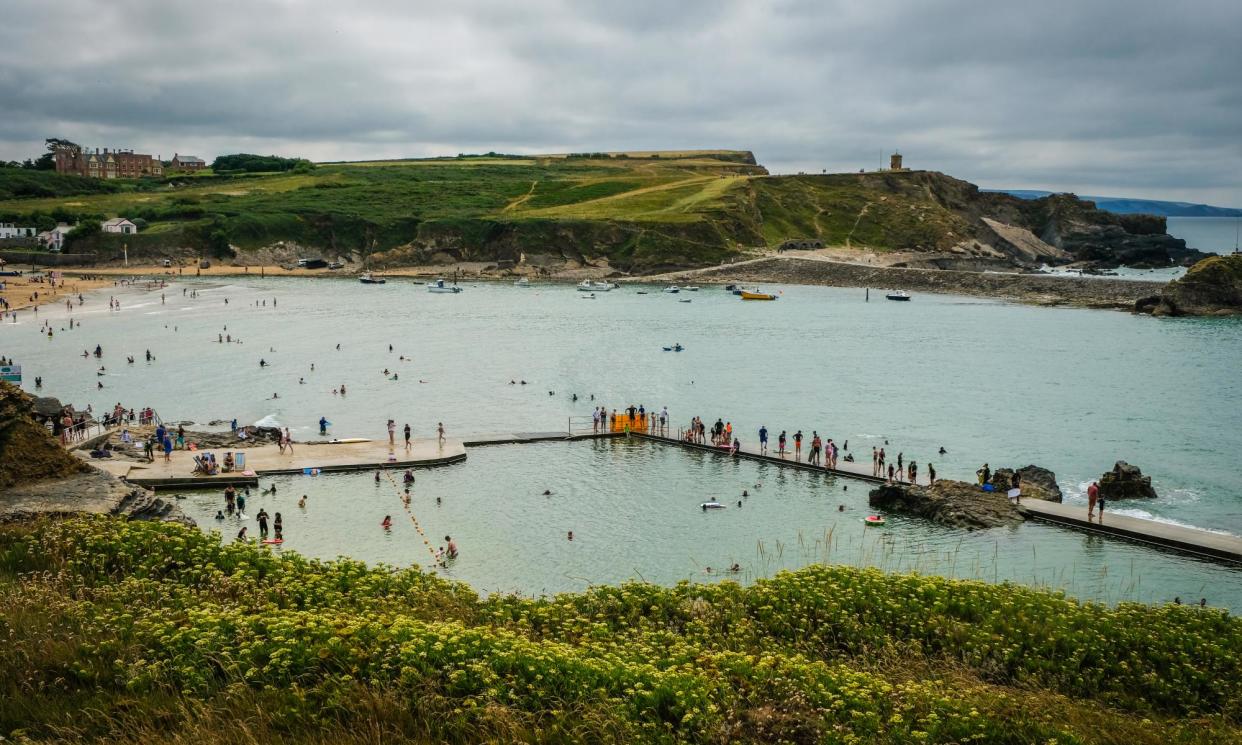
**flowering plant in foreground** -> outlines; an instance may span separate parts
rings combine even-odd
[[[69,692],[87,690],[150,696],[167,692],[199,701],[244,690],[290,694],[316,712],[350,712],[361,687],[403,696],[413,711],[439,711],[443,737],[467,736],[502,711],[544,735],[568,721],[625,739],[715,741],[735,739],[895,742],[1031,742],[1077,740],[1079,734],[1020,704],[1022,690],[1041,689],[1092,701],[1142,717],[1210,717],[1228,725],[1242,716],[1242,622],[1222,611],[1126,604],[1112,608],[1029,588],[818,565],[743,587],[733,583],[663,587],[634,583],[541,599],[502,595],[481,600],[469,587],[420,572],[343,560],[322,562],[238,544],[175,525],[83,518],[0,530],[0,577],[16,578],[28,597],[41,585],[63,600],[58,648],[70,650],[54,660],[23,652],[20,639],[33,632],[0,618],[0,627],[13,639],[12,674]],[[919,675],[903,672],[917,661]]]

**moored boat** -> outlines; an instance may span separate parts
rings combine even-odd
[[[376,277],[369,272],[365,272],[359,277],[359,281],[364,284],[386,284],[386,279],[382,277]]]
[[[778,296],[773,294],[760,292],[761,291],[757,290],[742,290],[738,293],[742,300],[748,300],[769,301],[776,300]]]
[[[515,281],[514,284],[515,287],[526,288],[530,287],[530,283],[528,278],[522,277]]]
[[[426,286],[429,292],[436,293],[458,293],[462,292],[462,288],[454,285],[448,285],[444,279],[438,279],[433,282],[426,283]]]
[[[886,294],[886,298],[889,300],[898,301],[911,301],[911,296],[903,290],[896,291]]]
[[[577,290],[583,292],[607,292],[618,287],[615,284],[607,282],[594,282],[590,280],[585,280],[577,286]]]
[[[667,287],[663,290],[664,293],[675,294],[680,293],[680,288],[675,285]]]

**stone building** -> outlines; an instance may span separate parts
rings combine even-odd
[[[894,152],[890,157],[890,170],[895,171],[900,171],[905,170],[903,167],[903,160],[902,155],[898,152]]]

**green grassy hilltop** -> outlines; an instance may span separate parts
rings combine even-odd
[[[883,251],[952,252],[959,257],[1008,261],[1007,247],[982,217],[1027,229],[1044,240],[1093,260],[1108,260],[1113,252],[1129,252],[1129,260],[1167,265],[1170,254],[1162,218],[1110,215],[1072,197],[1055,196],[1033,201],[980,190],[972,184],[930,171],[772,176],[746,151],[686,151],[542,156],[485,156],[309,165],[278,173],[202,173],[159,180],[103,181],[18,169],[0,169],[0,219],[49,227],[56,222],[122,216],[142,222],[139,236],[86,236],[70,249],[114,258],[126,242],[131,258],[204,255],[225,257],[287,242],[327,256],[369,257],[378,267],[454,261],[515,259],[524,253],[578,261],[608,260],[613,267],[633,272],[711,265],[790,240],[817,240],[827,245]]]
[[[325,742],[454,742],[1127,743],[1239,743],[1242,712],[1242,622],[1223,611],[1175,606],[1099,606],[1034,589],[818,565],[743,587],[731,582],[660,587],[635,583],[542,599],[497,595],[484,599],[467,587],[412,569],[371,568],[350,560],[314,562],[247,544],[226,544],[193,528],[96,517],[0,526],[0,737],[15,741],[141,743]]]

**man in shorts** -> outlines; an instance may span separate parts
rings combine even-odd
[[[1087,489],[1088,503],[1089,508],[1088,513],[1088,517],[1089,521],[1093,521],[1095,510],[1098,502],[1102,514],[1104,507],[1103,502],[1099,500],[1099,491],[1097,482],[1092,482]]]

